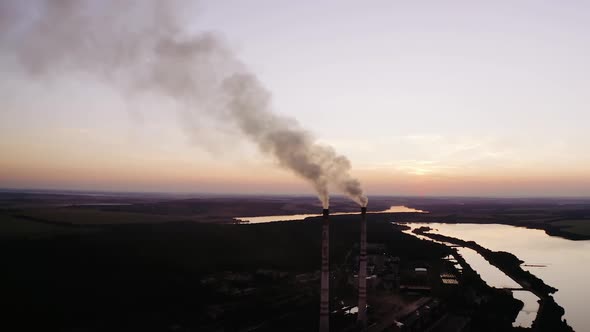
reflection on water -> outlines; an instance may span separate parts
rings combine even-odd
[[[321,214],[297,214],[293,215],[282,215],[250,217],[240,217],[234,218],[245,224],[264,223],[279,221],[285,221],[302,220],[309,217],[314,217],[321,216]],[[383,211],[373,212],[367,212],[370,213],[391,213],[410,212],[414,212],[423,213],[424,211],[411,208],[404,206],[392,206],[388,209]],[[338,212],[334,213],[331,213],[331,215],[342,215],[359,214],[359,212]]]
[[[411,208],[404,206],[392,206],[388,209],[383,211],[375,212],[368,212],[371,213],[395,213],[408,212],[412,212],[425,213],[425,211],[417,209]]]
[[[353,307],[349,309],[344,313],[348,314],[354,314],[358,313],[358,307],[356,306],[354,307]]]
[[[509,277],[496,267],[492,265],[474,250],[467,248],[457,248],[457,250],[470,266],[479,273],[482,279],[490,286],[498,288],[522,288],[519,284]],[[532,323],[536,317],[537,312],[539,307],[538,303],[539,297],[528,291],[523,290],[521,291],[513,291],[513,296],[523,302],[524,306],[518,315],[514,323],[514,327],[531,327]]]
[[[498,288],[522,288],[519,284],[509,277],[496,267],[491,264],[476,251],[469,248],[457,247],[457,251],[465,260],[480,276],[483,281],[490,286]],[[539,305],[538,303],[539,297],[528,291],[523,290],[521,291],[513,291],[513,296],[523,302],[524,306],[518,315],[513,325],[516,327],[523,327],[527,328],[532,326],[533,321],[535,320]],[[428,226],[436,228],[432,225],[417,223],[409,223],[405,224],[413,229],[423,226]],[[406,231],[406,233],[413,235],[425,240],[434,240],[422,235],[411,233],[411,231]],[[431,232],[449,235],[436,230]],[[434,241],[441,243],[440,241]]]
[[[498,288],[522,288],[519,284],[509,277],[496,267],[492,265],[480,255],[480,254],[473,250],[468,248],[456,248],[459,253],[473,269],[477,271],[485,282],[490,286]]]
[[[525,262],[521,267],[542,279],[545,283],[558,289],[554,296],[557,303],[565,308],[565,317],[575,331],[590,331],[590,317],[587,313],[586,299],[590,297],[590,290],[588,283],[590,279],[590,241],[574,241],[548,235],[543,231],[505,225],[491,224],[450,224],[432,223],[430,224],[422,224],[436,229],[438,233],[462,239],[467,241],[472,240],[484,247],[496,251],[506,251],[512,253]],[[474,266],[478,272],[480,267]],[[519,293],[514,297],[523,295]]]
[[[524,303],[524,306],[519,313],[514,324],[515,326],[530,327],[536,318],[539,306],[538,302],[539,298],[531,292],[522,290],[524,291],[513,291],[513,296]]]
[[[475,250],[467,248],[457,248],[458,252],[465,260],[481,277],[488,285],[498,288],[521,288],[519,284],[487,261],[479,254]],[[512,295],[523,302],[524,306],[514,321],[514,326],[519,327],[530,327],[537,316],[537,312],[539,309],[539,298],[534,294],[528,291],[523,290],[521,291],[513,291]]]

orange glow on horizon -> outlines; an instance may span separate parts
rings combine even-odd
[[[2,187],[137,191],[159,191],[241,193],[275,193],[314,194],[311,186],[287,171],[268,165],[243,165],[200,166],[191,164],[155,163],[142,166],[138,164],[119,167],[112,165],[58,165],[46,166],[12,165],[0,164],[0,181]],[[367,194],[416,195],[424,196],[451,195],[499,196],[508,195],[555,196],[590,196],[590,177],[579,174],[524,174],[520,172],[511,174],[447,175],[434,174],[420,175],[380,170],[367,170],[359,169],[354,172],[362,182]]]

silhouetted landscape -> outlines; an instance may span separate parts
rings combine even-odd
[[[298,221],[255,224],[238,223],[233,217],[313,213],[322,209],[313,197],[175,197],[163,195],[121,194],[30,193],[2,192],[0,196],[2,237],[4,300],[10,304],[7,319],[1,324],[29,330],[36,329],[63,331],[230,331],[309,331],[317,328],[318,278],[320,255],[320,217]],[[461,272],[442,258],[452,253],[452,248],[418,239],[401,231],[406,228],[390,222],[431,221],[485,223],[504,223],[544,229],[548,234],[576,238],[585,236],[556,225],[573,222],[584,225],[590,206],[587,201],[572,199],[499,199],[378,197],[371,200],[377,211],[399,203],[433,213],[368,213],[368,242],[382,245],[387,257],[395,257],[396,269],[381,274],[400,279],[390,285],[384,282],[369,293],[369,319],[377,324],[387,320],[387,315],[402,311],[396,321],[411,320],[411,312],[403,314],[403,304],[423,299],[436,302],[437,311],[421,327],[440,320],[437,331],[451,331],[462,325],[477,331],[526,330],[511,326],[522,304],[507,293],[489,286],[465,263]],[[358,218],[356,214],[331,216],[332,227],[330,255],[332,268],[331,325],[337,330],[354,330],[354,315],[346,314],[346,307],[354,306],[355,287],[348,279],[354,274],[354,249],[358,244]],[[547,303],[534,327],[536,331],[570,331],[561,319],[564,310],[557,304],[553,310]],[[506,271],[517,269],[522,262],[505,252],[506,258],[483,255]],[[542,281],[519,270],[519,278],[532,278],[528,282],[548,299],[553,290]],[[355,206],[342,199],[334,198],[332,211],[355,212]],[[445,273],[456,276],[458,287],[441,284],[438,276]],[[412,272],[417,267],[429,267],[423,280]],[[449,238],[443,238],[447,242],[471,247],[476,245]],[[413,290],[411,285],[424,285]]]
[[[461,332],[590,332],[587,300],[590,296],[590,115],[588,111],[590,76],[590,2],[524,1],[416,1],[31,0],[0,0],[0,270],[1,298],[0,332]]]

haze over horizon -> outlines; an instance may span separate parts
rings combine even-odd
[[[590,135],[587,129],[590,79],[590,4],[578,2],[568,4],[500,1],[484,4],[461,1],[423,5],[388,1],[354,2],[302,2],[283,4],[271,1],[203,1],[184,12],[190,31],[216,31],[272,93],[274,111],[297,119],[319,139],[347,155],[354,165],[353,175],[361,179],[368,194],[499,196],[590,196]],[[4,42],[0,44],[0,155],[0,187],[96,190],[235,193],[314,193],[308,185],[287,171],[275,167],[274,162],[258,153],[253,145],[233,134],[203,127],[198,134],[188,136],[177,113],[168,111],[171,102],[157,98],[138,98],[129,104],[113,87],[82,72],[56,71],[50,79],[30,80]],[[6,19],[0,12],[0,28]]]

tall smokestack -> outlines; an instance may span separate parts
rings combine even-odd
[[[322,233],[322,261],[321,270],[320,315],[320,332],[329,332],[329,211],[327,208],[323,210]]]
[[[361,329],[365,330],[367,326],[367,289],[366,285],[367,273],[367,264],[366,241],[366,207],[361,207],[361,221],[360,244],[359,266],[358,281],[359,285],[358,294],[358,311],[357,322]]]

